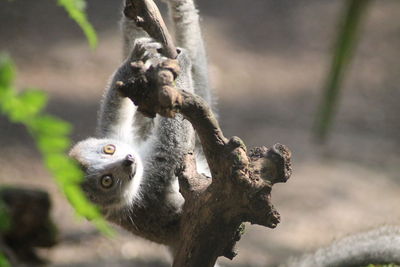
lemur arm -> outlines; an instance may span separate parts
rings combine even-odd
[[[208,74],[207,59],[203,40],[200,27],[198,11],[193,0],[162,0],[168,3],[170,16],[174,24],[175,32],[176,45],[187,50],[192,63],[192,70],[193,84],[195,89],[195,93],[201,96],[208,103],[212,105],[213,99],[212,91],[210,89]]]
[[[142,28],[138,27],[135,22],[131,19],[123,15],[121,22],[121,26],[123,38],[123,57],[126,58],[129,56],[134,47],[135,40],[144,37],[148,37],[148,35]],[[139,112],[134,112],[132,122],[132,132],[133,136],[132,138],[134,142],[139,143],[146,140],[150,135],[154,125],[152,124],[154,123],[153,119],[145,117],[144,115]]]
[[[127,80],[131,73],[130,67],[128,61],[125,61],[112,76],[111,81],[103,97],[98,115],[97,132],[98,137],[103,138],[110,138],[123,141],[128,143],[132,143],[132,128],[133,116],[136,109],[128,98],[122,96],[118,91],[116,82],[122,80]]]
[[[121,22],[121,27],[123,39],[123,57],[125,61],[112,76],[111,82],[104,96],[100,107],[97,131],[99,136],[113,138],[130,143],[144,139],[149,133],[152,123],[152,119],[144,118],[142,114],[136,112],[136,107],[133,106],[130,100],[119,94],[116,82],[119,81],[125,81],[132,75],[132,71],[130,67],[130,62],[136,59],[134,53],[132,53],[134,46],[136,40],[143,37],[148,37],[147,33],[140,28],[136,26],[135,22],[123,15]]]
[[[311,266],[322,267],[338,267],[361,266],[366,266],[370,264],[387,264],[391,263],[400,264],[400,227],[385,226],[380,228],[350,236],[337,241],[327,247],[319,249],[314,253],[306,254],[299,258],[293,259],[279,267],[307,267]]]
[[[130,69],[128,57],[131,58],[131,53],[133,50],[135,40],[142,37],[147,37],[147,34],[140,28],[136,26],[135,22],[122,15],[121,26],[123,41],[123,58],[125,61],[112,76],[110,84],[105,92],[100,108],[97,129],[97,133],[101,138],[108,137],[124,141],[128,143],[132,142],[134,116],[136,112],[136,108],[132,104],[130,100],[120,95],[118,91],[116,83],[117,81],[126,80],[132,73],[131,69]]]

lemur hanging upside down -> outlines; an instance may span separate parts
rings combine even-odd
[[[100,207],[106,219],[143,238],[166,245],[172,250],[176,249],[180,214],[184,200],[179,191],[179,186],[175,173],[183,156],[187,153],[194,153],[196,149],[195,133],[191,125],[178,114],[174,119],[161,117],[148,118],[138,112],[134,104],[118,90],[118,81],[126,80],[133,75],[131,62],[141,60],[147,68],[168,60],[158,52],[162,45],[155,42],[131,20],[123,16],[122,25],[124,44],[124,56],[125,60],[113,75],[104,95],[99,114],[97,136],[77,143],[70,152],[71,157],[77,160],[86,173],[83,188],[89,199]],[[212,106],[214,100],[209,86],[206,56],[200,29],[198,12],[192,0],[164,0],[168,5],[174,28],[176,43],[180,47],[177,59],[181,70],[176,79],[176,87],[199,95]],[[400,230],[396,228],[385,228],[372,233],[348,238],[316,253],[288,262],[286,266],[350,266],[366,262],[361,260],[364,256],[368,263],[388,259],[384,262],[400,262]],[[208,173],[207,164],[199,151],[197,159],[198,171]],[[392,242],[389,247],[386,243]]]
[[[126,59],[113,75],[110,84],[106,90],[101,106],[98,123],[97,136],[80,142],[72,148],[70,155],[77,160],[86,172],[83,188],[90,200],[99,206],[107,219],[138,235],[155,242],[165,244],[173,249],[176,241],[180,213],[184,200],[180,193],[177,178],[175,172],[183,155],[194,152],[195,146],[195,133],[190,123],[179,114],[173,119],[158,116],[154,119],[145,117],[137,111],[131,100],[123,96],[118,89],[117,81],[126,80],[133,75],[132,61],[142,60],[147,68],[166,60],[157,50],[161,48],[160,44],[147,37],[146,33],[136,26],[134,22],[124,16],[122,20],[122,27],[124,39],[124,55]],[[198,94],[211,104],[212,96],[208,81],[206,60],[197,11],[192,0],[184,1],[172,1],[167,1],[176,32],[176,43],[180,47],[177,59],[181,70],[175,81],[177,88]],[[207,164],[198,161],[199,172],[207,172]]]

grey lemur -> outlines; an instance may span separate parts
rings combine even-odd
[[[195,134],[192,126],[179,115],[172,119],[157,117],[153,119],[146,118],[138,112],[130,100],[120,95],[117,89],[116,81],[125,80],[133,74],[129,62],[142,59],[147,67],[165,60],[157,51],[160,45],[154,42],[130,20],[123,17],[122,21],[124,61],[114,74],[104,96],[99,113],[97,136],[80,142],[72,148],[70,155],[78,161],[86,173],[83,188],[89,198],[100,207],[106,218],[133,233],[152,241],[167,245],[173,250],[176,244],[180,212],[184,201],[179,191],[175,170],[178,166],[181,158],[185,153],[193,152],[195,148]],[[400,262],[400,229],[387,227],[346,238],[316,252],[290,261],[285,266],[309,267],[350,266],[365,265],[369,263]],[[169,10],[174,26],[176,43],[181,49],[177,59],[181,68],[181,72],[176,81],[177,87],[200,95],[212,106],[213,102],[209,84],[205,52],[199,24],[198,12],[192,0],[165,0],[168,4]],[[199,156],[199,171],[207,172],[207,166]]]
[[[122,96],[118,90],[117,81],[126,80],[134,74],[130,62],[138,60],[142,60],[147,68],[166,59],[157,52],[161,45],[148,38],[145,32],[136,26],[134,22],[123,16],[122,25],[125,60],[113,75],[102,101],[99,114],[97,136],[77,143],[70,152],[70,156],[77,160],[86,173],[82,187],[89,199],[100,207],[106,219],[119,225],[131,232],[152,241],[167,245],[173,250],[177,241],[177,232],[180,213],[184,200],[180,193],[175,172],[184,154],[195,151],[195,134],[191,125],[179,114],[173,119],[158,116],[154,119],[146,118],[138,112],[130,99]],[[167,2],[176,33],[176,42],[180,49],[177,58],[181,71],[175,82],[178,89],[196,93],[204,98],[208,103],[212,102],[209,86],[205,53],[200,30],[198,12],[192,0],[168,0]],[[199,163],[199,168],[204,168],[205,173],[208,165]]]

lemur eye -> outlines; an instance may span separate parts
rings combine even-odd
[[[101,178],[101,182],[100,180],[102,187],[106,188],[110,188],[113,184],[113,179],[111,175],[106,175],[102,177]]]
[[[103,152],[106,154],[112,155],[114,154],[116,149],[114,145],[110,144],[107,145],[103,147]]]

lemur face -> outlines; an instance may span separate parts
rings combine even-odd
[[[90,138],[75,145],[70,152],[70,156],[77,160],[84,170],[86,175],[82,187],[89,199],[96,204],[103,208],[112,208],[122,206],[130,203],[139,197],[138,191],[143,171],[141,160],[139,156],[133,148],[129,145],[116,140],[108,139],[98,139]]]

